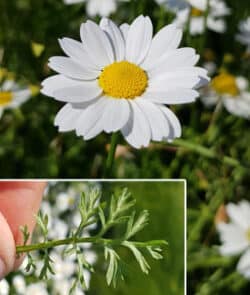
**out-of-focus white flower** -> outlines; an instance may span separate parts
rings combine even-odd
[[[72,208],[77,200],[76,199],[74,190],[68,190],[67,192],[63,192],[58,195],[56,199],[56,208],[59,212],[63,212],[67,210],[72,209]]]
[[[250,203],[247,201],[242,201],[237,205],[231,203],[226,206],[226,210],[228,215],[230,219],[230,223],[218,223],[217,227],[221,240],[223,244],[219,249],[221,254],[225,256],[237,255],[243,253],[237,265],[237,269],[241,274],[247,278],[250,278]]]
[[[49,238],[54,239],[61,239],[66,238],[67,234],[69,230],[69,225],[65,222],[58,218],[56,218],[54,217],[52,221],[52,225],[50,229],[49,230]]]
[[[187,25],[190,18],[189,30],[190,28],[190,34],[193,35],[201,34],[205,31],[206,25],[208,29],[209,29],[218,33],[224,33],[226,30],[226,23],[224,17],[230,14],[230,10],[226,4],[223,0],[186,0],[189,4],[188,6],[183,8],[179,8],[176,13],[176,17],[175,22],[177,26],[184,29]],[[206,19],[206,11],[208,8],[208,14]]]
[[[49,295],[49,294],[44,283],[42,282],[38,282],[40,283],[36,283],[28,285],[26,291],[25,295]]]
[[[63,259],[61,253],[57,253],[56,251],[52,251],[50,255],[51,258],[53,262],[53,269],[55,273],[55,274],[53,277],[53,279],[59,280],[68,279],[73,275],[76,269],[76,265],[74,261],[73,260],[66,257]]]
[[[115,12],[117,8],[117,4],[118,0],[64,0],[64,3],[67,4],[73,4],[77,3],[86,2],[86,10],[88,15],[93,17],[94,16],[98,15],[102,17],[107,17],[111,14]]]
[[[238,75],[237,77],[225,72],[223,72],[213,78],[208,88],[204,90],[203,94],[201,97],[202,102],[207,106],[212,106],[216,104],[221,100],[227,111],[234,115],[248,119],[250,119],[250,97],[249,84],[247,79]]]
[[[7,281],[8,280],[3,279],[1,280],[0,281],[0,294],[3,295],[9,295],[10,286],[9,285]]]
[[[9,75],[5,70],[1,69],[0,70],[0,119],[5,109],[14,109],[19,107],[30,98],[34,95],[35,95],[39,92],[39,88],[36,86],[31,85],[28,87],[22,87],[16,83],[13,79],[8,77]]]
[[[236,37],[237,40],[244,45],[248,46],[247,47],[247,51],[250,52],[250,17],[249,17],[245,20],[240,22],[239,26],[239,30],[240,32]]]
[[[169,25],[160,30],[153,39],[153,27],[149,17],[139,16],[131,25],[125,24],[119,27],[110,20],[105,18],[101,20],[100,27],[90,20],[82,25],[80,30],[82,43],[68,38],[60,39],[60,45],[69,57],[51,57],[49,66],[60,74],[51,77],[43,81],[42,93],[67,103],[56,116],[55,125],[59,126],[59,131],[65,132],[75,130],[77,135],[82,137],[86,140],[92,139],[103,131],[108,133],[115,132],[120,130],[128,143],[136,148],[147,147],[151,140],[158,141],[170,141],[181,136],[181,126],[179,120],[165,104],[177,104],[193,102],[200,95],[195,89],[202,84],[206,84],[209,79],[206,70],[194,65],[199,61],[199,57],[193,48],[178,48],[182,37],[182,32],[173,25]]]
[[[12,279],[12,283],[15,289],[17,294],[21,295],[25,295],[26,293],[26,283],[24,277],[21,275],[17,275]]]

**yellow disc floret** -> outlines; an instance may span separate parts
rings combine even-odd
[[[7,91],[5,92],[6,91],[1,92],[0,90],[0,106],[4,106],[9,104],[12,100],[13,99],[13,95],[12,92]]]
[[[118,98],[132,99],[136,97],[141,96],[145,91],[147,87],[148,83],[148,78],[146,72],[138,66],[132,63],[125,61],[120,62],[116,62],[104,68],[99,78],[99,84],[103,91],[105,95],[110,96],[114,98]]]
[[[191,9],[191,16],[195,17],[199,17],[203,15],[205,13],[203,11],[194,7]]]
[[[233,96],[237,96],[239,93],[239,88],[238,88],[235,76],[232,75],[224,72],[224,73],[219,74],[219,75],[212,79],[211,84],[212,88],[219,94],[221,95],[225,95],[227,94]]]

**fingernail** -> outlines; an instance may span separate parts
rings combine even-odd
[[[0,280],[4,277],[5,273],[5,265],[2,259],[0,257]]]

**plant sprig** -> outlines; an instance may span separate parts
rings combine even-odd
[[[24,244],[16,247],[17,254],[28,253],[28,264],[26,268],[28,270],[35,268],[35,263],[31,257],[30,252],[38,250],[44,252],[43,261],[44,263],[40,274],[40,278],[47,278],[49,273],[54,274],[53,267],[53,262],[49,255],[49,250],[57,246],[66,245],[64,255],[75,255],[78,267],[77,276],[71,288],[71,294],[79,284],[83,289],[86,289],[86,284],[84,276],[84,269],[94,273],[94,267],[88,263],[84,257],[84,253],[80,247],[81,244],[88,243],[101,246],[104,251],[104,257],[108,264],[106,275],[106,280],[108,285],[116,286],[118,279],[124,279],[122,272],[122,260],[116,249],[120,247],[125,247],[132,253],[139,265],[142,271],[148,275],[150,267],[144,255],[149,254],[154,260],[162,259],[162,247],[167,245],[167,241],[161,240],[146,241],[144,242],[130,240],[147,225],[149,221],[149,214],[147,210],[142,211],[136,218],[136,211],[132,210],[136,202],[126,188],[119,195],[112,195],[111,200],[109,204],[101,203],[101,191],[93,188],[89,193],[82,193],[79,202],[79,208],[81,219],[79,226],[72,232],[68,238],[57,240],[49,240],[48,235],[48,216],[41,213],[37,214],[37,224],[41,231],[43,238],[43,242],[35,244],[27,245],[29,234],[26,227],[22,228]],[[88,226],[95,223],[100,225],[100,229],[96,235],[88,237],[83,237],[83,230]],[[124,233],[118,238],[106,238],[105,235],[113,228],[122,224],[124,227]]]

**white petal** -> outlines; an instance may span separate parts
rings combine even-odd
[[[87,11],[88,15],[92,16],[99,15],[103,17],[107,17],[108,16],[116,10],[116,0],[90,0],[92,1],[87,1]]]
[[[102,31],[100,27],[93,22],[91,21],[87,21],[87,22],[81,25],[80,34],[81,34],[81,38],[85,48],[86,48],[88,54],[95,63],[95,64],[101,68],[103,68],[109,64],[113,63],[114,61],[114,53],[110,42],[106,34]]]
[[[78,136],[83,136],[87,135],[92,128],[93,128],[100,118],[102,116],[104,108],[105,108],[107,103],[107,99],[105,98],[99,98],[93,103],[84,110],[81,115],[78,119],[76,127],[76,132]]]
[[[126,41],[127,40],[128,32],[130,27],[131,26],[126,23],[123,24],[122,25],[121,24],[120,29],[123,35],[124,40]]]
[[[147,120],[145,116],[141,110],[134,101],[130,102],[132,110],[130,118],[128,122],[122,129],[122,133],[127,142],[132,146],[136,148],[147,147],[149,144],[151,136],[151,132],[148,121]]]
[[[1,89],[4,91],[10,91],[16,88],[17,88],[17,87],[16,83],[12,80],[8,79],[9,80],[5,80],[1,86]]]
[[[199,59],[199,55],[195,55],[195,50],[192,48],[182,48],[174,50],[168,52],[153,65],[148,69],[147,70],[149,77],[153,77],[169,71],[173,71],[174,70],[193,66],[197,63]]]
[[[102,110],[102,114],[96,123],[89,131],[85,134],[84,139],[88,140],[96,136],[103,131],[104,131],[108,132],[106,133],[115,132],[121,129],[127,122],[129,118],[130,112],[130,107],[128,102],[124,99],[114,99],[106,97],[103,98],[107,101]]]
[[[250,278],[250,249],[248,249],[241,257],[238,263],[237,267],[237,271],[243,275],[244,277],[249,278]]]
[[[217,19],[210,17],[208,17],[207,23],[207,27],[211,30],[212,30],[218,33],[224,33],[226,30],[226,22],[222,19]]]
[[[100,23],[100,28],[101,26],[102,30],[106,32],[108,36],[113,47],[114,52],[115,56],[115,60],[118,61],[124,60],[125,54],[125,42],[122,33],[115,23],[110,20],[106,18],[103,18]]]
[[[189,3],[194,7],[202,11],[205,11],[207,7],[208,0],[188,0]]]
[[[69,87],[62,88],[54,91],[54,95],[56,99],[60,101],[64,101],[72,103],[79,103],[89,101],[94,99],[101,95],[102,91],[98,86],[96,81],[93,81],[93,83],[88,83],[86,82],[81,85]]]
[[[199,95],[199,94],[196,90],[184,88],[177,88],[175,89],[168,89],[164,91],[164,90],[158,92],[155,90],[156,91],[151,91],[149,90],[143,94],[143,98],[144,98],[152,102],[164,104],[180,104],[194,102],[195,100]]]
[[[85,68],[71,58],[60,56],[56,56],[49,59],[49,67],[55,71],[66,76],[74,79],[85,80],[92,80],[97,78],[99,74],[97,71],[94,71],[90,69]]]
[[[249,228],[250,222],[250,215],[244,214],[244,208],[243,211],[241,207],[242,206],[231,203],[226,206],[226,208],[227,212],[231,220],[237,225],[242,228],[246,230]]]
[[[62,38],[64,39],[59,39],[59,42],[61,47],[67,55],[76,61],[76,62],[81,63],[81,65],[85,68],[93,70],[98,72],[99,74],[100,68],[98,69],[91,61],[82,43],[70,38]]]
[[[169,123],[170,127],[170,132],[169,136],[165,138],[165,140],[172,141],[173,139],[181,137],[182,130],[181,129],[181,125],[178,118],[176,116],[170,109],[164,106],[159,106],[159,107],[165,116]]]
[[[250,119],[250,93],[242,93],[241,95],[235,98],[228,97],[228,98],[223,99],[223,101],[224,105],[228,112],[229,112],[234,115],[247,119]]]
[[[127,38],[126,43],[126,60],[129,60],[128,61],[136,64],[140,64],[145,58],[151,45],[153,30],[152,24],[150,19],[151,18],[147,17],[140,16],[134,20],[129,29]]]
[[[59,127],[59,131],[61,132],[65,132],[69,131],[74,130],[76,125],[77,119],[81,113],[83,111],[80,109],[74,109],[71,104],[68,103],[57,113],[54,124]]]
[[[11,108],[15,108],[19,106],[28,100],[32,95],[30,89],[23,89],[21,90],[20,90],[13,92],[14,96],[14,100],[12,101],[8,107]]]
[[[75,103],[79,103],[91,100],[99,96],[102,92],[101,88],[98,85],[97,81],[80,81],[82,82],[71,80],[66,78],[61,75],[57,75],[46,79],[42,84],[43,88],[41,92],[46,95],[51,96],[60,101]]]
[[[225,223],[221,223],[217,225],[217,229],[220,234],[220,237],[223,244],[220,248],[220,250],[221,254],[226,256],[231,255],[235,255],[240,253],[246,249],[248,247],[249,243],[247,240],[245,231],[237,225],[231,223],[227,224]]]
[[[152,40],[152,44],[147,57],[146,58],[142,66],[146,69],[151,65],[155,63],[160,57],[166,53],[166,51],[172,50],[177,48],[179,45],[181,41],[182,37],[182,31],[176,27],[177,26],[172,24],[166,26],[160,30]]]
[[[149,123],[151,131],[151,136],[152,140],[157,141],[162,141],[163,139],[164,138],[168,136],[170,132],[170,129],[168,121],[158,106],[152,103],[140,98],[135,100],[135,104],[136,102],[146,117]]]
[[[129,102],[125,99],[115,99],[106,97],[106,98],[108,102],[104,115],[104,130],[108,133],[117,131],[124,127],[124,125],[128,122],[130,114],[130,109]]]
[[[196,71],[189,71],[185,72],[185,70],[179,69],[174,71],[164,73],[149,80],[149,85],[147,89],[149,91],[164,91],[169,89],[180,88],[191,88],[195,87],[200,80],[200,79],[199,75],[194,72]]]
[[[201,17],[192,17],[190,21],[190,33],[191,35],[195,35],[202,34],[204,32],[205,28],[205,19],[202,15]]]
[[[69,87],[77,85],[81,85],[81,82],[70,79],[62,75],[55,75],[45,79],[41,84],[42,86],[41,93],[48,96],[54,97],[54,91],[62,88],[63,87]]]

